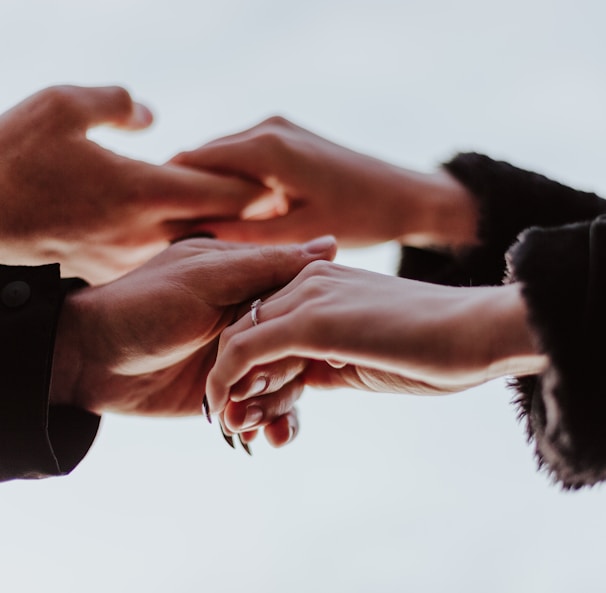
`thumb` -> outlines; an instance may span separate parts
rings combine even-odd
[[[337,246],[335,238],[329,235],[315,239],[305,244],[269,246],[258,246],[232,251],[222,252],[223,274],[223,282],[215,284],[221,287],[217,299],[217,304],[222,306],[238,304],[259,295],[282,287],[290,282],[306,266],[315,260],[333,260],[336,254]],[[227,268],[228,274],[224,274]]]
[[[106,124],[125,129],[134,130],[146,128],[153,122],[153,116],[150,110],[142,104],[133,101],[128,91],[119,86],[91,87],[63,86],[59,91],[63,96],[65,101],[72,109],[78,124],[86,128],[102,124]]]

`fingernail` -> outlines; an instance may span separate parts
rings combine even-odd
[[[153,115],[151,111],[145,106],[139,103],[134,103],[131,118],[132,123],[135,125],[145,127],[151,124],[153,120]]]
[[[316,255],[324,253],[333,247],[334,247],[336,241],[334,236],[330,235],[317,238],[305,244],[305,249],[308,253]]]
[[[258,377],[254,382],[251,387],[251,395],[259,395],[265,391],[268,385],[268,379],[265,377]]]
[[[257,425],[263,416],[263,412],[262,408],[256,405],[252,405],[247,408],[245,417],[243,423],[239,428],[239,430],[245,431]]]
[[[212,419],[210,414],[210,410],[208,402],[208,399],[206,394],[205,393],[203,398],[202,405],[202,409],[205,416],[210,425],[211,423],[212,425]]]
[[[241,435],[239,433],[238,435],[239,441],[243,448],[249,456],[252,456],[252,453],[248,443],[244,442]]]
[[[291,425],[289,427],[289,437],[288,442],[291,442],[295,436],[296,432],[296,430],[295,426]]]
[[[235,449],[235,446],[233,441],[233,437],[225,433],[222,426],[220,425],[221,432],[225,440],[231,448]]]

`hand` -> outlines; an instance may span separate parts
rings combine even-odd
[[[259,325],[253,328],[250,316],[244,317],[222,333],[216,365],[208,376],[207,389],[211,409],[224,412],[229,428],[238,430],[242,407],[254,405],[256,396],[273,391],[297,377],[316,387],[349,387],[384,392],[447,393],[461,390],[504,374],[526,374],[540,371],[546,361],[538,353],[526,319],[526,312],[517,284],[502,287],[462,288],[439,286],[352,269],[325,262],[315,262],[306,267],[290,284],[264,301],[258,311]]]
[[[87,288],[68,294],[59,321],[52,372],[51,401],[54,405],[71,404],[97,413],[110,412],[169,416],[200,414],[207,374],[214,361],[219,333],[234,320],[241,302],[283,286],[306,265],[316,259],[333,257],[336,249],[334,239],[326,237],[302,246],[264,247],[237,245],[204,239],[192,239],[175,244],[140,268],[109,284]],[[281,399],[290,401],[288,409],[272,407],[268,398],[265,424],[270,424],[289,411],[302,388],[294,384],[281,391]],[[284,433],[279,422],[273,429],[277,435]]]
[[[476,242],[476,218],[475,203],[464,187],[443,170],[430,175],[406,170],[334,144],[282,118],[273,117],[246,131],[211,142],[194,151],[181,153],[173,158],[171,162],[196,168],[237,175],[260,183],[273,190],[279,201],[263,216],[264,220],[225,220],[205,224],[204,228],[225,239],[270,243],[303,240],[327,233],[333,234],[343,246],[362,246],[396,239],[419,246],[434,245],[454,246]]]
[[[267,191],[258,184],[170,165],[157,166],[123,157],[102,148],[86,138],[88,128],[104,123],[129,130],[145,128],[152,122],[152,115],[146,107],[132,101],[128,93],[120,87],[88,88],[61,86],[41,91],[0,116],[0,260],[7,264],[37,264],[60,261],[63,275],[78,275],[94,283],[108,281],[143,263],[166,247],[169,241],[195,232],[205,217],[236,216],[249,205],[262,198]]]

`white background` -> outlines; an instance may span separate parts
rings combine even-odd
[[[300,404],[302,429],[297,442],[280,451],[255,442],[253,458],[227,448],[216,429],[199,418],[178,421],[107,417],[92,451],[71,477],[35,483],[10,483],[0,486],[0,579],[6,592],[310,592],[535,592],[603,591],[606,585],[602,552],[606,530],[606,493],[601,489],[564,494],[538,472],[502,382],[447,398],[371,395],[351,392],[309,393]],[[158,118],[153,129],[143,133],[96,132],[94,138],[121,152],[160,162],[177,151],[252,124],[273,113],[283,114],[341,143],[414,168],[430,169],[459,150],[474,149],[544,172],[570,184],[606,195],[604,156],[606,92],[604,22],[606,10],[600,0],[418,1],[161,0],[3,0],[0,10],[0,109],[5,109],[39,88],[61,82],[88,84],[120,83],[151,105]],[[394,271],[397,250],[390,245],[341,255],[340,261],[387,272]]]

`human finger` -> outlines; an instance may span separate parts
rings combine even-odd
[[[212,141],[192,151],[186,151],[174,156],[170,161],[191,167],[208,169],[248,176],[265,182],[269,176],[276,174],[277,157],[282,154],[284,147],[282,138],[283,128],[282,123],[288,121],[278,117],[267,119],[251,129]]]
[[[247,432],[241,433],[237,433],[237,437],[245,451],[250,455],[253,455],[248,445],[251,442],[255,439],[259,431],[257,430],[253,430]],[[220,430],[223,437],[225,441],[231,448],[235,449],[235,435],[220,422]]]
[[[250,373],[253,368],[271,364],[292,357],[319,359],[328,358],[334,359],[339,353],[332,346],[336,346],[342,356],[348,356],[331,326],[332,317],[318,301],[326,291],[333,290],[323,276],[332,276],[348,269],[327,262],[317,261],[311,263],[289,283],[266,300],[253,303],[249,315],[244,315],[222,333],[219,344],[219,353],[215,364],[207,379],[209,402],[213,410],[220,411],[229,398],[231,388]]]
[[[239,241],[248,241],[263,244],[298,241],[305,241],[324,232],[333,232],[335,228],[334,221],[328,221],[326,225],[304,205],[290,210],[284,214],[262,220],[221,220],[204,222],[200,227],[224,240]]]
[[[289,411],[302,394],[304,385],[300,378],[296,378],[275,392],[253,398],[244,402],[229,402],[223,413],[223,421],[228,430],[235,433],[245,432],[259,428],[272,422]]]
[[[285,414],[277,418],[263,428],[265,436],[270,444],[275,447],[280,447],[285,445],[292,441],[298,434],[299,428],[298,414],[295,407]],[[243,446],[247,445],[253,441],[259,433],[259,429],[238,433],[238,438]],[[226,441],[231,447],[235,448],[234,441],[234,436],[228,429],[222,428],[223,435]],[[249,447],[245,447],[248,452],[250,452]]]
[[[309,282],[324,273],[322,266],[326,266],[327,270],[334,270],[340,267],[332,263],[320,260],[316,260],[305,266],[296,276],[265,298],[255,300],[250,306],[248,312],[243,305],[238,319],[222,332],[220,350],[235,337],[261,323],[270,319],[275,320],[294,311],[302,305],[307,305],[318,294],[313,282]],[[230,246],[234,243],[225,243]]]
[[[214,265],[206,265],[204,280],[207,291],[211,290],[217,305],[228,305],[241,303],[255,296],[285,285],[298,275],[301,270],[314,261],[322,259],[327,260],[333,259],[336,253],[336,243],[333,236],[324,236],[304,244],[269,246],[261,246],[224,252]]]
[[[250,430],[252,431],[247,431],[240,433],[239,432],[239,437],[242,443],[248,444],[255,440],[257,436],[259,431],[257,430]]]
[[[153,122],[153,116],[150,110],[142,104],[134,102],[127,90],[119,86],[85,87],[63,85],[49,88],[41,92],[40,96],[51,103],[52,107],[72,115],[75,124],[86,128],[102,124],[107,124],[126,129],[135,130],[147,127]]]
[[[213,412],[221,411],[229,401],[231,388],[241,380],[257,366],[268,365],[292,356],[299,356],[304,359],[307,354],[313,354],[311,349],[307,349],[291,328],[290,317],[287,315],[265,323],[251,331],[243,332],[230,339],[222,349],[213,368],[207,377],[207,394],[210,407]]]
[[[271,445],[275,447],[281,447],[291,442],[297,436],[299,429],[299,422],[296,407],[286,414],[278,418],[264,428],[264,433],[266,438]]]
[[[307,365],[307,361],[303,359],[295,357],[291,357],[286,359],[278,361],[269,367],[259,367],[255,369],[230,389],[230,400],[233,402],[239,402],[265,394],[274,392],[303,373]]]
[[[153,165],[148,163],[130,161],[128,179],[131,186],[137,188],[137,192],[143,202],[154,206],[166,219],[179,220],[199,219],[199,227],[203,228],[204,219],[229,218],[239,219],[246,210],[271,209],[273,202],[280,202],[279,198],[275,197],[273,191],[259,183],[234,176],[222,175],[205,171],[199,171],[177,165]]]
[[[265,156],[255,149],[255,140],[234,140],[230,139],[213,142],[205,145],[195,150],[181,153],[172,158],[170,162],[178,165],[232,174],[236,173],[241,176],[245,176],[255,180],[262,180],[266,175],[267,168],[265,164]]]

